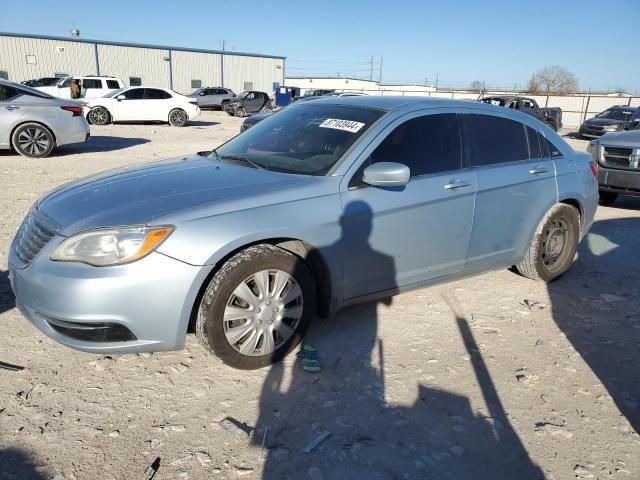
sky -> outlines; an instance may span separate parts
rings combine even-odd
[[[56,2],[49,0],[31,0],[24,2],[2,0],[0,31],[62,36],[68,36],[73,25],[80,30],[82,38],[214,49],[219,49],[223,38],[227,49],[286,56],[286,76],[352,76],[369,78],[373,56],[373,78],[379,78],[382,57],[382,82],[389,83],[435,84],[444,87],[465,87],[477,79],[492,87],[524,87],[533,73],[544,66],[561,65],[576,75],[582,90],[615,90],[621,88],[631,93],[640,94],[640,42],[637,35],[640,22],[640,0],[542,0],[526,2],[497,0],[473,1],[384,0],[270,2],[266,0],[245,1],[171,2],[146,0],[95,2]]]

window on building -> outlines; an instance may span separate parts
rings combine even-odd
[[[34,55],[26,55],[26,63],[29,64],[37,64],[36,56]]]
[[[370,163],[387,162],[398,162],[407,165],[410,169],[412,176],[417,176],[457,170],[461,167],[461,151],[460,138],[457,114],[436,114],[417,117],[409,120],[396,127],[371,154]]]
[[[130,86],[140,86],[142,85],[142,81],[141,77],[129,77],[129,82]]]
[[[19,96],[21,92],[17,89],[9,86],[4,85],[0,85],[0,101],[5,101],[13,99],[15,97]]]
[[[0,79],[8,80],[9,79],[7,71],[4,71],[0,70]]]
[[[243,90],[247,91],[249,90],[253,90],[254,86],[253,87],[253,82],[247,81],[245,81]]]
[[[515,121],[500,117],[476,114],[463,115],[465,123],[466,140],[469,145],[471,165],[479,166],[519,161],[529,158],[528,145],[524,125]]]
[[[202,81],[200,80],[196,80],[192,79],[191,82],[191,88],[194,89],[202,88]]]
[[[102,81],[99,79],[83,79],[82,82],[82,87],[85,89],[101,89],[102,87]]]
[[[114,80],[106,80],[108,90],[109,89],[119,89],[120,87],[118,81]]]
[[[54,77],[58,78],[62,78],[69,77],[69,74],[65,73],[54,73]]]
[[[167,92],[163,90],[157,89],[146,88],[145,91],[145,99],[149,99],[156,100],[171,98],[171,95]]]

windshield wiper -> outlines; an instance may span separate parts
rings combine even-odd
[[[254,162],[248,158],[244,156],[234,155],[225,155],[219,156],[214,148],[213,152],[217,159],[222,160],[226,160],[243,162],[249,165],[253,168],[260,169],[265,169],[265,167]]]

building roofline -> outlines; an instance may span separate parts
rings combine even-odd
[[[287,57],[281,56],[271,55],[241,52],[203,49],[183,47],[178,47],[163,45],[134,43],[78,38],[73,38],[33,34],[6,32],[0,32],[0,37],[13,37],[71,42],[104,45],[118,46],[140,48],[190,52],[199,53],[217,54],[233,56],[241,56],[280,59],[284,60]]]

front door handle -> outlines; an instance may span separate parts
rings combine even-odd
[[[463,180],[459,181],[457,180],[453,180],[444,186],[445,189],[453,190],[454,189],[463,188],[467,187],[471,185],[471,182],[468,180]]]
[[[19,109],[21,107],[14,105],[9,105],[5,108],[10,111],[11,111]]]
[[[536,175],[546,173],[548,172],[548,169],[544,167],[535,167],[530,170],[529,171],[530,174]]]

